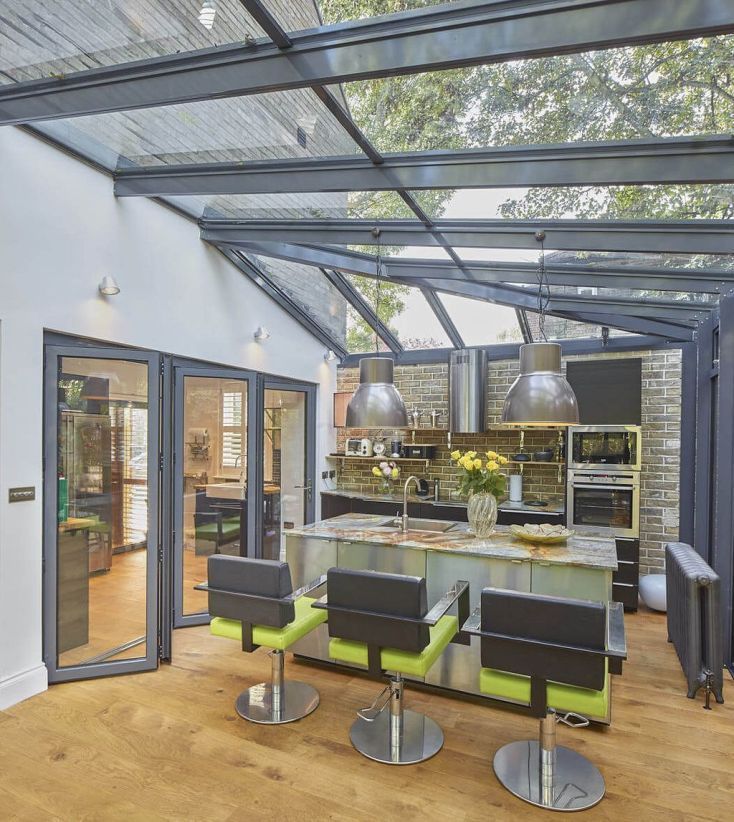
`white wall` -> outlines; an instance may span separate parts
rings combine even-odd
[[[324,362],[325,348],[217,252],[200,241],[196,224],[158,204],[139,198],[115,200],[111,179],[19,129],[0,129],[0,452],[0,709],[46,688],[46,671],[41,662],[42,446],[43,330],[47,329],[178,354],[319,383],[318,471],[332,446],[331,399],[335,386],[335,367]],[[8,487],[36,486],[37,501],[8,504]],[[104,274],[114,275],[122,292],[114,298],[101,298],[96,287]],[[252,334],[257,325],[265,325],[273,334],[263,345],[253,342]]]

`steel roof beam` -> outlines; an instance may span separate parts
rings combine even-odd
[[[435,7],[288,34],[291,44],[285,52],[274,43],[261,41],[253,46],[235,44],[183,54],[176,54],[1,87],[0,91],[0,124],[12,124],[266,92],[471,65],[713,35],[734,30],[734,7],[726,0],[705,0],[674,4],[667,0],[487,0]]]
[[[438,319],[452,344],[456,348],[463,348],[465,345],[461,335],[448,312],[438,296],[432,289],[423,288],[422,292],[426,300]]]
[[[121,169],[115,173],[115,195],[120,196],[140,196],[231,195],[265,193],[291,193],[510,187],[717,183],[734,181],[734,138],[731,134],[711,137],[681,137],[610,142],[494,148],[465,151],[432,151],[382,155],[382,161],[378,166],[369,158],[354,156],[253,161],[246,163],[224,163],[156,166]]]
[[[718,294],[734,287],[734,270],[724,270],[612,266],[546,264],[546,269],[551,285]],[[462,270],[451,263],[437,260],[384,257],[383,262],[388,278],[399,277],[406,281],[414,279],[429,283],[433,280],[449,280],[504,284],[537,284],[538,268],[536,264],[499,261],[468,261]],[[371,277],[376,276],[376,261],[374,256],[344,249],[268,242],[258,243],[233,243],[232,245],[259,255]]]
[[[727,220],[666,221],[542,220],[438,220],[432,224],[452,247],[538,249],[535,232],[541,230],[546,232],[545,249],[592,251],[709,254],[725,255],[734,253],[734,224]],[[434,234],[422,223],[411,220],[207,220],[201,222],[203,238],[219,243],[266,242],[325,245],[374,245],[373,228],[380,228],[382,246],[441,246]]]
[[[685,341],[693,340],[694,330],[646,318],[628,316],[621,314],[611,314],[607,315],[601,314],[588,315],[581,312],[556,312],[555,316],[583,323],[595,325],[602,325],[638,334],[658,336],[674,340]]]

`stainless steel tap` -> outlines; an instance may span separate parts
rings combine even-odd
[[[401,525],[403,533],[409,531],[409,519],[407,511],[408,499],[408,488],[412,480],[418,489],[420,489],[419,481],[417,477],[413,475],[409,476],[404,485],[403,506],[402,525]]]

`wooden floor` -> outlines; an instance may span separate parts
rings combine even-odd
[[[269,660],[264,650],[245,656],[235,642],[210,636],[206,628],[190,628],[175,632],[174,662],[153,673],[53,686],[49,691],[0,714],[0,820],[303,820],[483,820],[548,819],[551,814],[529,807],[501,789],[492,773],[493,752],[506,742],[536,735],[536,721],[516,713],[409,689],[409,705],[429,713],[445,730],[445,748],[423,765],[398,768],[371,763],[353,751],[346,734],[357,708],[370,703],[380,686],[362,678],[288,661],[286,672],[319,687],[322,706],[306,720],[280,727],[257,726],[238,719],[232,705],[240,689],[268,677]],[[609,728],[559,731],[563,742],[589,756],[601,769],[607,781],[607,798],[583,818],[624,820],[731,820],[734,803],[734,683],[726,677],[726,704],[704,712],[701,700],[686,700],[683,677],[671,646],[666,643],[664,616],[642,613],[628,618],[630,661],[615,685],[613,725]]]

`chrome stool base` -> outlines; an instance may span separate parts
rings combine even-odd
[[[440,727],[430,718],[422,714],[408,710],[402,710],[402,733],[394,738],[391,732],[391,716],[389,711],[383,711],[372,723],[359,718],[350,727],[350,738],[355,749],[365,756],[375,761],[396,765],[416,764],[432,757],[442,748],[444,739]]]
[[[236,710],[240,717],[249,721],[260,724],[283,724],[296,721],[312,713],[319,706],[319,692],[308,684],[297,681],[285,681],[277,690],[269,683],[263,683],[251,687],[240,694],[235,703]]]
[[[511,742],[496,752],[493,764],[496,776],[505,788],[520,799],[539,807],[559,811],[578,811],[587,809],[597,804],[605,795],[605,783],[602,775],[595,765],[582,755],[566,747],[556,746],[554,750],[555,756],[552,766],[552,778],[545,781],[545,791],[541,770],[541,751],[539,742],[534,740]]]
[[[241,693],[235,703],[236,712],[244,719],[260,724],[285,724],[301,719],[314,711],[319,706],[319,692],[310,685],[297,681],[285,681],[284,676],[284,651],[275,649],[271,653],[272,661],[272,674],[270,683],[261,683],[251,687]]]

